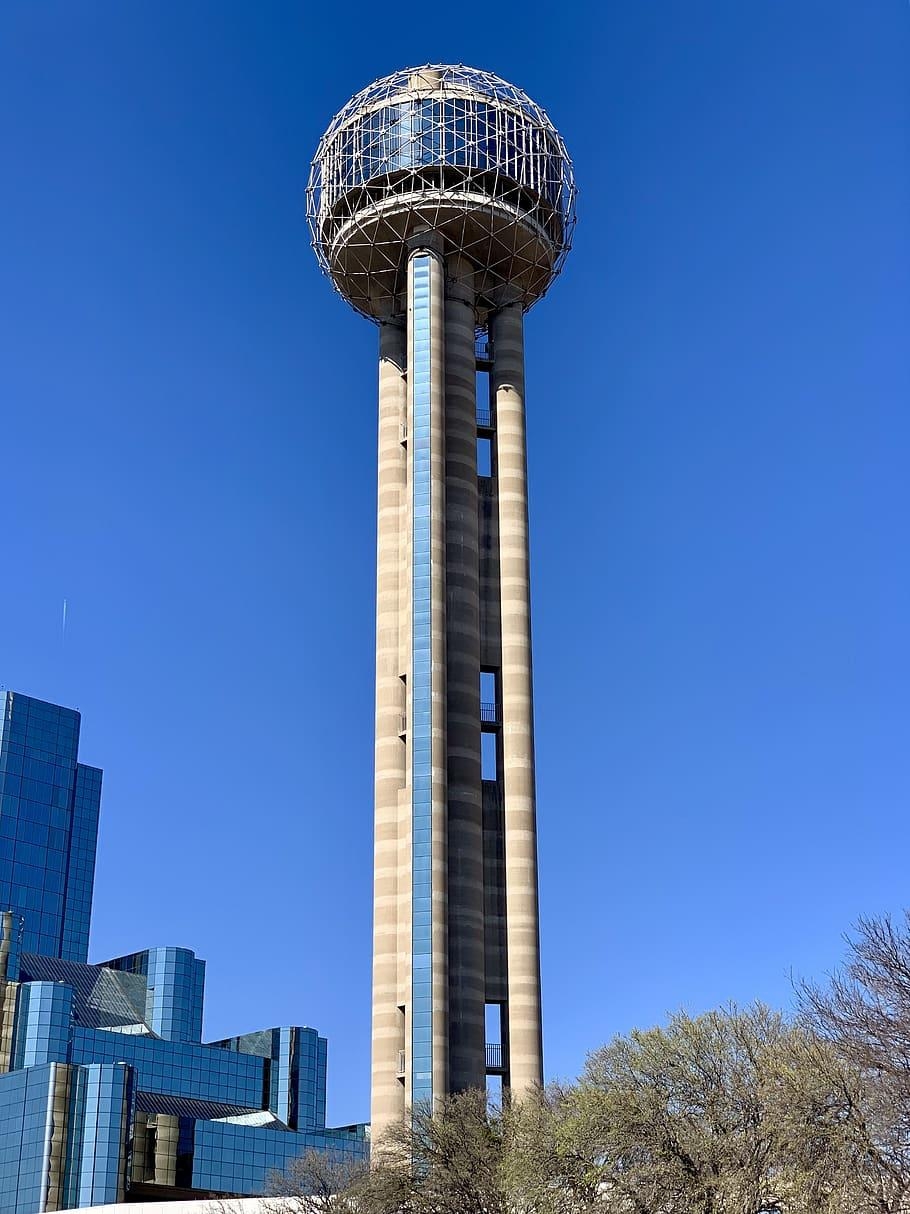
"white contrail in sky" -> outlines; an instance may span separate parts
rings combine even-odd
[[[67,599],[63,598],[62,615],[62,640],[65,644],[67,612]]]

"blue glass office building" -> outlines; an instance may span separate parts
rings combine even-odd
[[[102,773],[77,761],[80,715],[75,711],[9,692],[0,692],[0,907],[10,908],[23,923],[22,948],[79,962],[87,959],[90,915]]]
[[[211,1043],[201,1042],[205,963],[184,947],[153,948],[98,964],[86,963],[102,772],[78,763],[79,713],[6,691],[0,739],[0,1214],[29,1214],[129,1200],[261,1193],[271,1172],[280,1171],[308,1148],[326,1149],[353,1161],[367,1155],[366,1127],[325,1128],[326,1040],[310,1027],[278,1027]]]

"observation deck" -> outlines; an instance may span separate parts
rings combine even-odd
[[[479,311],[518,301],[525,310],[545,293],[570,248],[575,219],[573,171],[563,141],[543,110],[520,90],[491,74],[460,66],[429,66],[395,73],[359,92],[337,115],[321,141],[312,165],[308,193],[308,215],[314,248],[322,266],[344,298],[365,315],[378,320],[403,312],[403,281],[409,241],[418,234],[433,232],[443,257],[461,256],[471,265]]]

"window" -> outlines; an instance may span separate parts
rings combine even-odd
[[[498,776],[497,749],[497,738],[495,733],[489,732],[481,732],[481,779],[486,780],[496,780]]]
[[[485,1041],[490,1044],[502,1044],[502,1008],[500,1003],[486,1003],[485,1008]]]
[[[486,437],[479,437],[477,440],[477,473],[479,477],[483,477],[490,478],[493,474],[493,466],[492,443],[491,439]]]

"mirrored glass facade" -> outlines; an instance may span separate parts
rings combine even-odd
[[[0,693],[0,907],[12,909],[22,925],[22,936],[15,944],[25,950],[82,961],[87,957],[102,772],[77,762],[80,713],[9,691]]]
[[[369,1151],[365,1125],[331,1129],[326,1126],[326,1040],[313,1028],[282,1026],[206,1044],[202,1040],[205,965],[189,948],[156,947],[95,965],[86,962],[101,772],[77,763],[79,714],[12,693],[4,693],[0,777],[3,781],[0,823],[6,826],[0,882],[6,901],[0,901],[0,1214],[28,1214],[124,1201],[263,1192],[270,1172],[283,1169],[307,1148],[325,1149],[354,1161]]]
[[[202,1028],[205,964],[188,949],[165,947],[143,951],[108,963],[109,967],[146,978],[146,1020],[157,1035],[168,1040],[195,1042],[201,1041]]]

